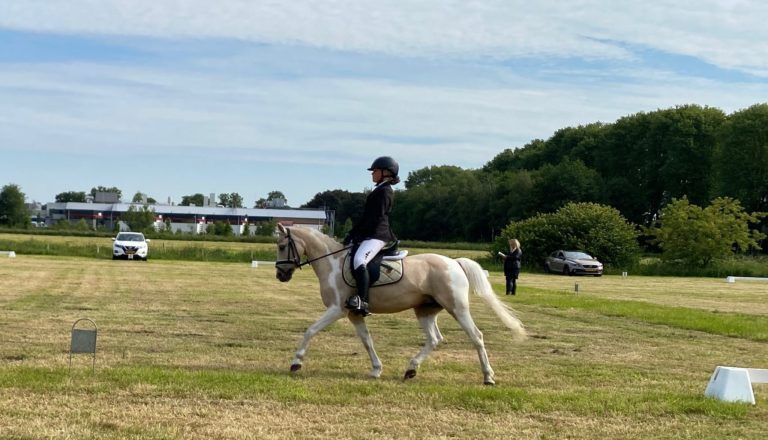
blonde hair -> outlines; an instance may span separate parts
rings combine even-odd
[[[514,250],[515,249],[520,249],[521,251],[520,243],[517,239],[513,238],[511,239],[509,239],[509,241],[510,249]]]

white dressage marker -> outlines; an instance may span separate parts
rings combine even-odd
[[[14,258],[16,257],[16,253],[13,251],[0,251],[0,255],[2,255],[4,254],[8,256],[8,258]]]
[[[717,366],[711,377],[704,394],[708,397],[713,397],[719,400],[731,402],[742,402],[755,404],[755,400],[752,385],[754,383],[768,383],[768,369],[760,369]]]
[[[751,281],[768,281],[768,278],[762,277],[743,277],[729,276],[725,279],[727,283],[735,283],[737,279],[738,280]]]

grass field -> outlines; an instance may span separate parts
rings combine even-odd
[[[231,241],[208,241],[151,239],[149,256],[153,260],[217,261],[224,262],[249,262],[253,260],[274,260],[275,252],[275,243],[258,243]],[[31,255],[72,256],[105,259],[111,259],[113,242],[110,237],[93,237],[17,234],[1,233],[0,238],[0,250],[13,250],[17,253]],[[409,253],[414,254],[436,252],[452,257],[488,258],[488,250],[434,249],[429,247],[429,243],[419,243],[421,247],[409,247]]]
[[[129,262],[81,258],[19,255],[16,259],[0,258],[0,439],[112,438],[117,439],[306,438],[684,438],[700,439],[765,438],[768,422],[768,385],[755,385],[757,405],[731,404],[704,398],[702,393],[716,364],[768,369],[768,283],[746,282],[727,284],[723,279],[630,277],[591,278],[522,274],[518,297],[504,297],[529,329],[530,339],[516,344],[480,298],[473,298],[473,315],[484,336],[498,385],[484,388],[476,354],[458,325],[445,313],[439,321],[446,340],[423,365],[415,379],[402,383],[403,370],[425,339],[412,313],[373,316],[367,319],[385,369],[380,380],[368,379],[369,361],[349,322],[339,321],[314,339],[301,373],[289,375],[289,363],[305,328],[323,312],[313,271],[299,270],[290,283],[278,283],[271,267],[252,268],[247,264],[169,261]],[[68,351],[72,322],[81,317],[93,318],[99,327],[96,373],[92,374],[88,355],[77,355],[68,370]],[[490,274],[497,292],[503,292],[503,276]]]

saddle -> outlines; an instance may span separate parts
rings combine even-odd
[[[402,279],[404,271],[404,260],[408,253],[408,250],[398,250],[399,241],[395,241],[382,249],[367,265],[370,279],[370,287],[376,287],[396,283]],[[342,275],[346,284],[351,287],[356,287],[356,283],[352,271],[352,257],[357,249],[356,245],[347,254],[343,263]]]

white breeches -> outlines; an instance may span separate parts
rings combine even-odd
[[[353,263],[354,270],[362,265],[367,265],[378,253],[386,244],[384,241],[376,239],[366,239],[360,243],[360,245],[354,256]]]

